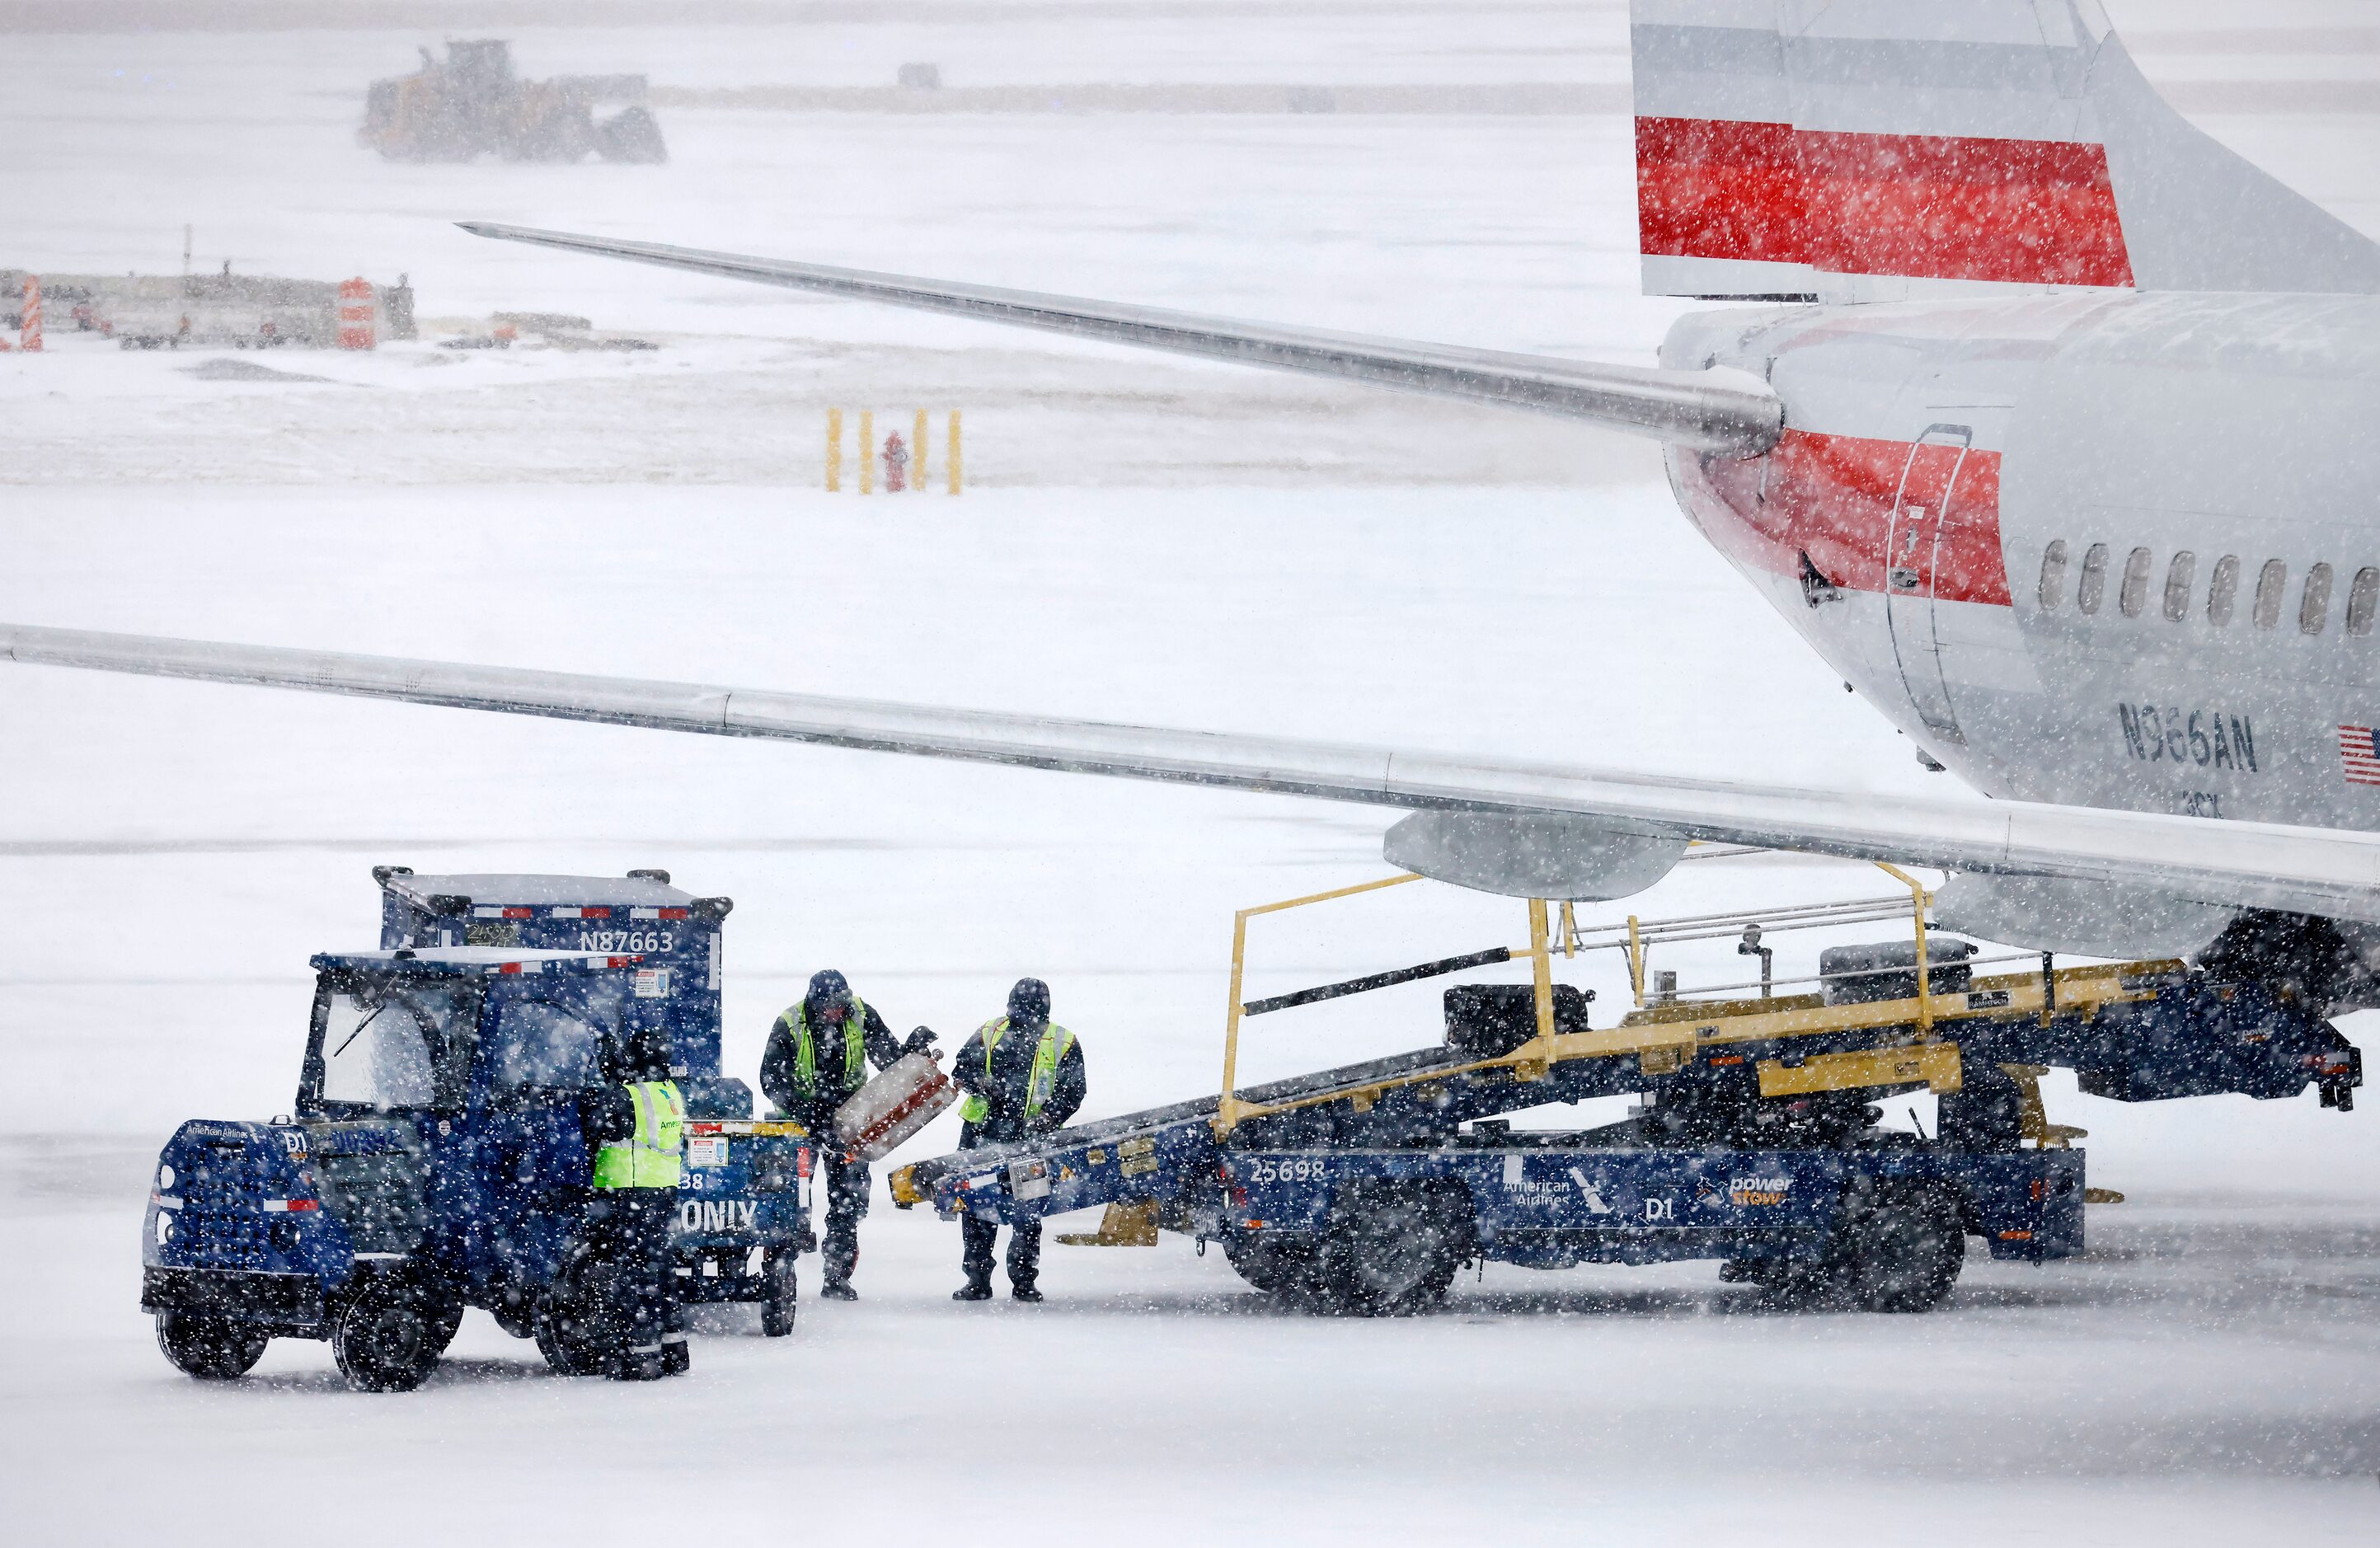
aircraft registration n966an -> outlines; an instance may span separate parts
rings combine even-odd
[[[1678,322],[1655,369],[1369,337],[616,238],[470,223],[480,236],[1569,417],[1661,440],[1686,514],[1818,651],[1937,762],[1998,802],[1926,803],[1534,764],[429,662],[0,625],[8,659],[1297,793],[1406,809],[1384,847],[1397,864],[1470,887],[1536,897],[1618,898],[1652,884],[1696,837],[1941,866],[1962,873],[1937,905],[1938,921],[2014,944],[2111,956],[2184,952],[2341,1007],[2380,1003],[2380,694],[2371,664],[2380,593],[2380,247],[2198,132],[2155,94],[2092,0],[1633,0],[1640,252],[1647,292],[1732,303]]]

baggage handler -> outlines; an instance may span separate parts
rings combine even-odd
[[[868,1165],[846,1155],[833,1143],[835,1111],[868,1081],[870,1061],[880,1070],[909,1052],[922,1051],[934,1041],[930,1029],[919,1027],[904,1045],[895,1042],[879,1012],[854,994],[842,974],[830,968],[813,975],[804,998],[782,1012],[771,1028],[759,1075],[763,1092],[781,1112],[801,1123],[819,1143],[828,1204],[822,1252],[822,1297],[844,1301],[857,1299],[850,1281],[858,1255],[858,1222],[868,1212],[871,1179]]]
[[[659,1027],[634,1030],[615,1064],[614,1082],[586,1093],[581,1100],[581,1122],[591,1139],[601,1143],[594,1158],[589,1215],[589,1243],[598,1260],[609,1265],[610,1304],[594,1311],[608,1334],[612,1374],[621,1380],[650,1380],[687,1371],[690,1361],[681,1313],[675,1300],[672,1240],[683,1146],[684,1101],[670,1071],[666,1033]]]
[[[961,1150],[1014,1142],[1062,1128],[1080,1107],[1087,1091],[1083,1056],[1073,1033],[1050,1022],[1050,991],[1042,980],[1021,978],[1009,994],[1007,1014],[980,1027],[956,1056],[951,1079],[968,1094],[962,1107]],[[962,1217],[965,1283],[952,1298],[962,1302],[990,1300],[997,1225],[968,1215]],[[1044,1299],[1037,1287],[1042,1224],[1037,1219],[1014,1223],[1005,1263],[1014,1300],[1037,1303]]]

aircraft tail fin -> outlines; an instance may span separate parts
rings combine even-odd
[[[2187,123],[2142,76],[2095,0],[1631,0],[1641,251],[1647,295],[1858,301],[1972,292],[2081,288],[2380,293],[2380,247]]]

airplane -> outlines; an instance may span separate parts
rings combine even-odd
[[[2095,0],[1633,0],[1640,249],[1646,291],[1730,303],[1674,323],[1652,369],[1392,340],[591,236],[466,222],[480,236],[1570,417],[1657,439],[1685,516],[1847,683],[1987,803],[1910,800],[1515,761],[347,654],[0,625],[7,659],[1300,794],[1404,810],[1382,846],[1395,865],[1489,893],[1600,901],[1659,881],[1696,839],[1944,868],[1937,925],[2028,948],[2107,957],[2185,955],[2340,1011],[2380,1003],[2380,247],[2192,127],[2147,84]]]

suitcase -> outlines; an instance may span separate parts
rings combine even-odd
[[[1819,961],[1824,1002],[1831,1006],[1913,998],[1918,993],[1914,940],[1829,948],[1821,950]],[[1966,994],[1972,982],[1972,971],[1965,960],[1973,956],[1977,948],[1971,942],[1945,936],[1932,936],[1928,943],[1928,993],[1935,995]]]
[[[927,1053],[906,1054],[867,1082],[835,1112],[834,1126],[838,1142],[856,1160],[871,1163],[882,1159],[958,1100],[958,1090]]]

